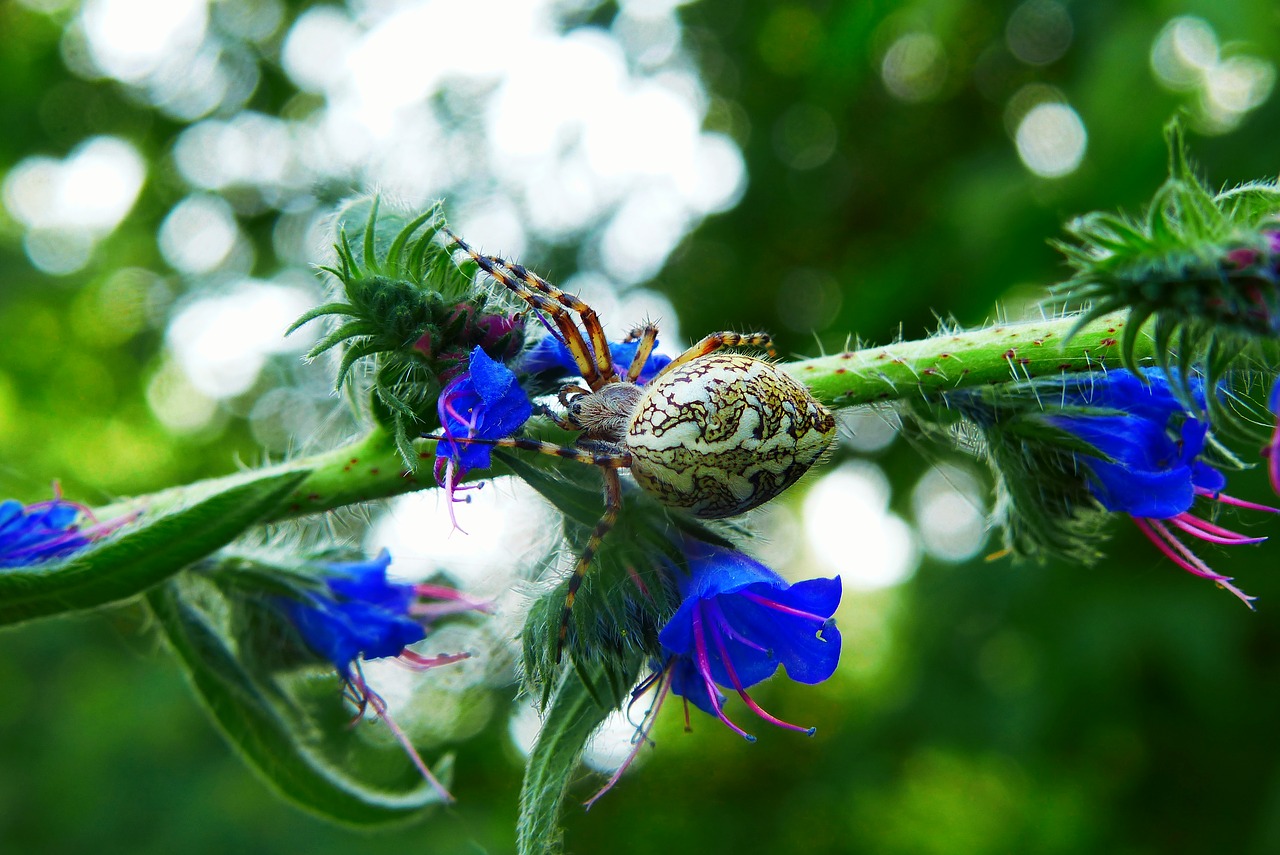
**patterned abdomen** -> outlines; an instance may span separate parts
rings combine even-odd
[[[701,518],[720,518],[742,513],[773,498],[800,478],[821,456],[835,437],[835,418],[804,386],[768,362],[737,354],[714,354],[695,359],[652,382],[630,420],[625,442],[632,457],[631,472],[640,485],[666,505],[688,509]]]

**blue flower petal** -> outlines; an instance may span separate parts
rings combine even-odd
[[[1105,509],[1141,518],[1166,519],[1184,513],[1193,505],[1197,488],[1216,492],[1226,485],[1224,475],[1198,458],[1205,446],[1209,425],[1184,410],[1163,373],[1152,369],[1145,374],[1146,382],[1127,370],[1115,370],[1102,375],[1064,381],[1064,404],[1100,408],[1099,416],[1074,414],[1049,417],[1051,422],[1093,446],[1107,458],[1080,456],[1080,464],[1088,473],[1090,491]],[[1203,404],[1203,389],[1193,382],[1192,396]]]
[[[568,348],[553,336],[546,336],[525,352],[519,363],[520,370],[531,374],[555,370],[559,377],[578,376],[579,369]],[[622,376],[629,368],[639,347],[638,341],[610,343],[609,347],[615,370]],[[671,358],[651,351],[637,380],[641,384],[646,383],[671,362]]]
[[[532,415],[532,405],[513,372],[500,362],[492,359],[477,345],[470,354],[468,370],[445,388],[440,395],[439,414],[446,436],[488,439],[499,439],[515,433]],[[491,465],[491,446],[440,439],[437,445],[437,456],[455,459],[463,470],[485,469]]]
[[[0,503],[0,568],[26,566],[71,554],[89,545],[93,539],[93,533],[78,531],[76,526],[83,512],[80,506],[56,498],[49,501],[27,505],[12,499]]]
[[[356,659],[373,659],[399,655],[406,646],[422,639],[426,634],[425,628],[408,614],[414,598],[413,585],[389,582],[385,575],[391,556],[384,550],[379,556],[366,562],[334,563],[326,565],[326,584],[331,595],[313,595],[306,601],[284,601],[284,608],[308,647],[335,666],[342,675],[348,676]]]
[[[716,712],[705,682],[691,659],[678,656],[673,663],[671,677],[671,692],[686,699],[708,715],[716,716]],[[725,696],[717,690],[716,697],[718,702],[722,704]]]
[[[749,688],[773,675],[781,664],[792,679],[807,683],[821,682],[832,675],[839,659],[842,639],[829,619],[839,604],[842,589],[839,579],[815,579],[791,585],[767,567],[741,553],[695,541],[686,542],[690,573],[678,581],[684,600],[658,637],[667,652],[675,657],[672,689],[710,712],[710,701],[699,660],[705,653],[707,671],[715,683],[727,689]],[[702,652],[698,649],[701,628]]]

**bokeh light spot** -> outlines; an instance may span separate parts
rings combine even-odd
[[[829,113],[820,107],[804,103],[793,105],[778,121],[774,130],[775,149],[784,163],[796,170],[807,170],[820,166],[830,158],[835,151],[837,142],[836,126]]]
[[[923,548],[931,556],[947,562],[962,562],[976,555],[985,543],[987,531],[987,517],[984,511],[984,487],[969,470],[950,464],[939,464],[924,474],[912,490],[912,504],[915,522]]]
[[[213,270],[228,256],[237,239],[238,229],[235,216],[229,204],[220,197],[205,195],[193,195],[179,202],[170,212],[163,222],[159,232],[159,248],[166,261],[175,269],[183,273],[200,274]]]
[[[219,399],[233,397],[250,390],[269,357],[275,354],[304,350],[310,342],[305,330],[286,339],[284,333],[291,323],[314,304],[314,294],[306,289],[251,280],[247,280],[220,293],[199,298],[177,313],[167,331],[168,347],[194,387],[207,396]]]
[[[1062,57],[1070,45],[1073,34],[1073,25],[1067,9],[1055,0],[1028,0],[1013,11],[1006,27],[1006,41],[1011,53],[1021,61],[1033,65],[1046,65]]]
[[[887,50],[881,64],[881,74],[885,87],[892,96],[908,103],[923,102],[933,97],[941,90],[946,77],[946,57],[942,43],[935,35],[923,32],[912,32],[900,36]]]
[[[909,525],[888,510],[890,491],[889,481],[879,466],[864,462],[849,462],[829,472],[816,481],[806,494],[803,503],[804,530],[811,548],[824,572],[838,573],[846,586],[858,589],[878,589],[900,584],[914,573],[918,560],[915,539]]]
[[[1025,166],[1038,176],[1049,178],[1063,177],[1076,170],[1083,159],[1087,144],[1087,136],[1084,125],[1077,112],[1065,103],[1041,103],[1029,110],[1018,125],[1015,138],[1018,153]]]

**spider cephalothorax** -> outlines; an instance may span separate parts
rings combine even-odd
[[[823,455],[835,436],[835,418],[805,387],[768,361],[741,354],[716,353],[721,347],[771,347],[768,334],[712,333],[674,359],[643,387],[637,381],[656,343],[657,328],[650,324],[633,331],[627,341],[638,342],[634,358],[620,376],[596,313],[578,298],[563,292],[520,265],[480,254],[445,228],[445,232],[480,268],[554,323],[558,338],[570,352],[586,386],[568,385],[558,395],[566,414],[550,416],[562,427],[580,432],[573,448],[522,438],[491,440],[491,444],[552,454],[601,467],[605,481],[605,510],[576,565],[569,587],[558,641],[562,647],[576,593],[605,535],[615,524],[621,505],[620,469],[629,469],[639,486],[667,506],[686,509],[702,519],[738,515],[773,498],[795,482]]]

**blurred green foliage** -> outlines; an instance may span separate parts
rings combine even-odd
[[[589,813],[568,809],[569,850],[581,852],[1169,853],[1280,852],[1280,585],[1271,546],[1212,558],[1260,599],[1258,614],[1162,561],[1146,542],[1125,533],[1100,567],[923,564],[908,585],[854,598],[841,673],[816,689],[761,690],[761,702],[783,719],[820,725],[813,741],[772,731],[750,746],[696,712],[690,736],[676,708],[667,708],[646,763]],[[748,184],[741,203],[706,222],[681,244],[655,284],[672,299],[684,331],[769,328],[787,352],[808,354],[854,335],[879,341],[933,330],[936,312],[975,325],[1006,311],[1016,317],[1066,270],[1047,242],[1073,214],[1098,209],[1138,210],[1166,173],[1161,125],[1200,96],[1162,87],[1149,60],[1156,37],[1175,15],[1201,15],[1231,52],[1280,58],[1280,22],[1272,2],[1122,3],[1086,0],[1054,7],[1070,15],[1069,46],[1044,65],[1018,60],[1008,47],[1019,4],[963,1],[758,3],[703,0],[678,10],[711,99],[706,126],[727,133],[743,148]],[[220,404],[219,417],[195,432],[169,431],[148,406],[148,391],[164,371],[164,322],[189,294],[157,250],[157,228],[186,189],[173,164],[173,140],[187,123],[157,110],[121,84],[69,72],[66,29],[79,25],[76,8],[46,12],[0,3],[0,98],[8,122],[0,141],[0,172],[35,153],[61,157],[87,137],[108,132],[131,141],[148,161],[148,178],[132,211],[79,272],[59,278],[35,271],[23,250],[21,225],[0,209],[0,493],[34,501],[58,478],[69,496],[92,503],[228,471],[262,456],[246,415],[255,395],[304,371],[292,355],[273,362],[253,391]],[[325,825],[274,799],[220,741],[134,609],[39,623],[0,633],[0,847],[11,852],[506,852],[513,848],[520,761],[500,716],[458,751],[455,807],[416,827],[370,838]],[[1083,165],[1059,179],[1037,178],[1018,160],[1009,103],[1029,83],[1057,87],[1089,133]],[[1275,174],[1280,105],[1273,96],[1219,133],[1191,136],[1192,150],[1216,185]],[[931,33],[942,48],[941,72],[910,101],[889,93],[882,68],[891,45],[907,32]],[[315,102],[279,70],[280,35],[257,42],[257,86],[241,106],[270,115],[303,115]],[[295,263],[276,254],[277,211],[243,187],[224,191],[254,252],[250,274],[266,278]],[[897,488],[909,486],[931,462],[901,441],[878,457]],[[531,247],[528,260],[563,277],[578,265],[575,245]],[[576,13],[575,24],[608,26],[618,9],[608,3]],[[341,194],[345,177],[313,189],[318,204]],[[1262,478],[1246,474],[1235,492],[1261,499]],[[484,33],[432,33],[423,40],[470,38],[481,51]],[[308,3],[288,3],[281,34]],[[895,489],[895,506],[906,512],[907,489]],[[599,781],[584,773],[582,799]]]

